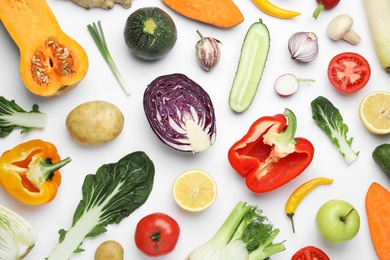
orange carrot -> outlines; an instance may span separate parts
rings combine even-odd
[[[228,28],[236,26],[244,21],[243,15],[239,9],[232,0],[212,0],[214,1],[206,0],[162,0],[166,5],[178,13],[186,17],[209,24],[213,25],[217,27]]]
[[[374,182],[370,186],[367,192],[366,197],[366,210],[369,228],[372,242],[377,255],[380,260],[386,260],[390,259],[390,244],[388,240],[390,236],[390,192],[378,183]]]

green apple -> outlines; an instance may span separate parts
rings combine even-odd
[[[351,204],[347,202],[342,200],[338,200],[334,199],[327,202],[322,205],[319,209],[316,216],[316,225],[318,230],[323,238],[328,241],[334,243],[340,243],[345,242],[350,240],[357,235],[360,227],[360,218],[359,214],[355,208]]]

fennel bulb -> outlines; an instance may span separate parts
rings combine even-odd
[[[280,229],[274,229],[272,225],[268,221],[267,217],[262,215],[262,211],[255,206],[248,205],[242,201],[238,203],[212,239],[192,251],[186,258],[186,260],[259,260],[266,259],[270,256],[285,250],[284,241],[274,244],[273,243],[274,238],[278,235]]]
[[[0,206],[0,260],[11,260],[9,259],[17,260],[22,259],[31,251],[34,246],[37,239],[37,233],[35,229],[29,222],[19,215],[11,210],[1,205]]]

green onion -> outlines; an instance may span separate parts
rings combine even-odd
[[[120,73],[113,60],[108,48],[100,21],[98,21],[98,26],[94,23],[87,26],[89,31],[91,34],[95,42],[104,58],[108,64],[111,70],[117,79],[122,88],[128,97],[130,95],[130,91],[124,81]]]

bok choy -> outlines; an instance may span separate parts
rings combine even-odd
[[[31,111],[28,111],[19,106],[14,100],[9,100],[2,96],[0,96],[0,138],[8,136],[13,130],[17,129],[21,129],[21,134],[25,134],[32,130],[45,128],[47,124],[47,114],[40,111],[38,105],[36,104],[33,105]]]
[[[281,230],[275,228],[268,221],[267,217],[263,215],[261,210],[256,206],[249,205],[243,202],[239,202],[235,207],[226,220],[217,232],[212,239],[195,249],[186,257],[186,260],[207,260],[211,259],[216,260],[247,260],[259,260],[266,259],[270,256],[285,250],[284,242],[272,243]]]
[[[106,226],[109,224],[117,224],[124,218],[128,216],[138,208],[145,203],[151,192],[153,185],[155,169],[153,163],[147,155],[143,152],[137,152],[131,153],[121,159],[116,163],[112,163],[103,165],[97,170],[96,174],[90,174],[85,177],[82,189],[83,198],[79,203],[74,214],[71,228],[67,231],[61,229],[59,232],[60,236],[58,244],[46,260],[68,260],[75,253],[84,251],[80,246],[85,239],[95,237],[100,234],[106,232]]]
[[[312,118],[323,132],[327,135],[329,139],[342,156],[347,164],[350,164],[358,159],[359,152],[355,152],[352,147],[353,138],[348,138],[347,134],[349,130],[348,125],[344,123],[343,118],[338,108],[335,107],[331,101],[326,98],[322,96],[319,96],[311,102],[312,112]]]
[[[13,259],[17,260],[22,259],[31,251],[35,244],[37,239],[37,233],[34,227],[25,219],[16,213],[9,209],[5,207],[0,205],[0,260],[8,260]]]

